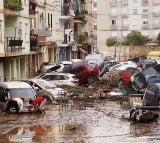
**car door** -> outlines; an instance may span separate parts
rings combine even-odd
[[[122,78],[124,83],[127,84],[129,84],[129,82],[131,78],[131,77],[134,73],[138,72],[138,69],[132,67],[128,67],[121,75],[121,79]]]
[[[58,80],[57,75],[47,74],[49,75],[45,75],[41,78],[43,79],[50,82],[51,83],[55,85],[58,85]]]

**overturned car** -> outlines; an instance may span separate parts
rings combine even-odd
[[[159,114],[155,111],[158,111],[160,108],[160,80],[156,82],[158,83],[152,83],[148,85],[144,93],[145,94],[131,94],[130,97],[130,102],[132,107],[130,111],[130,120],[134,121],[135,122],[151,122],[156,121],[159,116]]]
[[[139,93],[144,93],[145,90],[149,83],[153,83],[158,82],[156,81],[160,79],[160,64],[159,64],[157,65],[156,65],[146,69],[146,70],[141,71],[132,75],[131,80],[131,84],[133,89]]]

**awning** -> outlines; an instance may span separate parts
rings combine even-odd
[[[73,20],[73,17],[69,16],[60,16],[59,19],[62,20]]]

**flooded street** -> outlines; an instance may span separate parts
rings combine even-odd
[[[72,107],[69,105],[61,106],[63,105],[51,105],[47,106],[46,115],[36,114],[22,114],[18,115],[14,114],[10,114],[2,117],[0,117],[0,143],[16,142],[37,143],[99,143],[122,143],[126,142],[135,143],[155,143],[160,141],[160,126],[159,121],[151,123],[134,123],[128,120],[129,114],[129,109],[126,109],[116,101],[111,101],[97,100],[93,105],[93,107],[89,107],[80,110],[76,107]]]

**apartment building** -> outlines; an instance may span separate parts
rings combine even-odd
[[[27,61],[27,57],[30,51],[30,44],[29,40],[30,35],[29,30],[29,15],[28,8],[29,2],[27,1],[23,1],[23,3],[20,1],[16,1],[2,0],[4,1],[0,1],[0,47],[1,45],[0,52],[0,80],[8,80],[22,77],[22,78],[26,77],[28,73],[27,70],[27,64],[26,66]]]
[[[56,39],[54,39],[55,31],[56,31],[54,23],[54,16],[55,12],[53,0],[30,0],[29,6],[30,26],[30,54],[28,57],[28,63],[29,77],[35,76],[39,69],[40,69],[40,65],[44,62],[54,62],[55,60],[55,51]]]
[[[61,15],[59,19],[60,21],[61,28],[64,29],[64,41],[62,42],[57,42],[57,52],[56,57],[58,57],[57,60],[58,61],[68,60],[78,58],[84,58],[86,54],[91,53],[90,39],[90,35],[93,28],[92,24],[93,26],[91,11],[91,5],[90,1],[84,0],[59,0],[61,3]]]
[[[124,40],[128,33],[129,33],[133,30],[135,30],[139,31],[145,36],[151,39],[155,39],[160,32],[160,0],[106,0],[108,1],[102,0],[98,0],[97,3],[98,14],[97,15],[97,42],[98,40],[97,46],[100,51],[101,52],[107,55],[109,54],[110,48],[106,46],[106,39],[109,38],[114,38],[120,42]]]
[[[65,60],[69,60],[75,58],[83,58],[86,54],[91,53],[92,49],[90,35],[93,28],[92,24],[91,5],[90,1],[80,0],[17,0],[4,0],[0,2],[0,63],[0,80],[8,80],[24,78],[28,78],[32,77],[36,75],[39,69],[42,62],[59,62]]]

